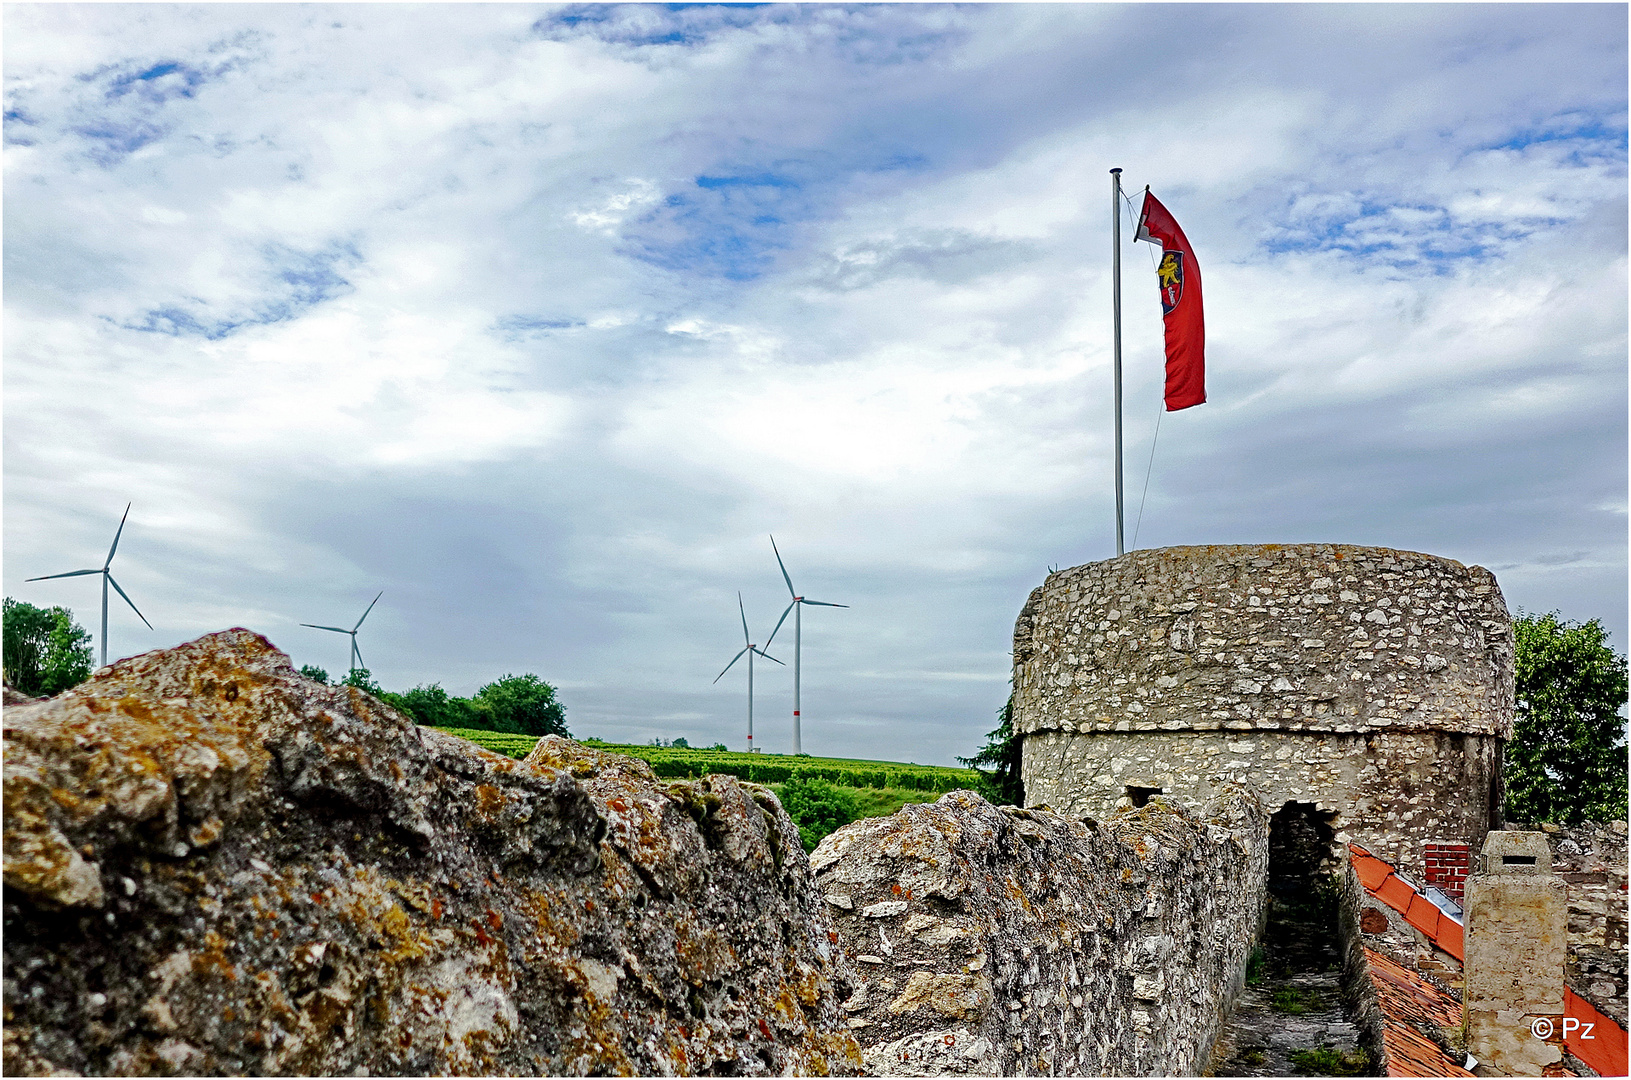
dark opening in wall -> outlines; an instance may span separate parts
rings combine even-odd
[[[1131,799],[1134,808],[1141,808],[1147,805],[1150,799],[1154,796],[1164,794],[1164,789],[1160,787],[1143,787],[1130,785],[1125,788],[1127,797]]]
[[[1340,968],[1337,921],[1337,895],[1333,874],[1338,865],[1333,811],[1320,811],[1314,803],[1287,802],[1270,818],[1268,881],[1269,904],[1262,941],[1270,969],[1286,978],[1297,973],[1324,973]]]
[[[1305,894],[1338,866],[1334,826],[1336,811],[1320,811],[1314,803],[1288,801],[1270,818],[1268,888],[1272,894],[1289,899]]]

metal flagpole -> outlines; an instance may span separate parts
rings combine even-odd
[[[1113,339],[1115,470],[1116,532],[1117,556],[1125,555],[1124,536],[1122,407],[1121,318],[1120,203],[1121,197],[1120,168],[1110,169],[1112,177],[1113,271]]]

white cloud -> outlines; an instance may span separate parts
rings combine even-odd
[[[1624,621],[1625,551],[1625,12],[1620,8],[1140,7],[585,8],[206,5],[192,8],[31,6],[7,12],[7,594],[90,607],[20,582],[72,550],[96,554],[125,500],[135,500],[125,574],[160,634],[115,622],[115,651],[247,621],[305,661],[334,652],[295,623],[337,617],[386,588],[364,650],[389,686],[436,680],[462,691],[511,669],[559,680],[581,733],[740,741],[741,688],[708,682],[739,644],[735,591],[765,633],[787,599],[765,535],[774,530],[802,590],[854,606],[805,623],[807,749],[946,762],[978,745],[1001,698],[1011,620],[1046,568],[1106,556],[1110,540],[1107,169],[1122,165],[1132,192],[1151,182],[1197,244],[1208,303],[1210,404],[1163,419],[1140,543],[1321,539],[1394,544],[1499,565],[1513,602]],[[1141,248],[1126,255],[1128,491],[1141,492],[1160,390],[1160,316]],[[785,711],[789,689],[766,675],[764,716]]]

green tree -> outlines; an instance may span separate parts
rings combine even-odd
[[[1013,694],[998,712],[999,726],[986,736],[986,744],[972,757],[957,759],[964,765],[978,770],[991,790],[982,792],[992,802],[1013,805],[1024,805],[1023,781],[1021,768],[1022,756],[1022,736],[1015,734],[1012,728]]]
[[[0,604],[3,608],[0,619],[3,624],[3,663],[5,680],[15,689],[31,696],[52,696],[86,681],[93,669],[90,633],[73,622],[71,611],[61,607],[42,608],[7,597]]]
[[[773,787],[783,806],[799,829],[801,841],[806,851],[813,851],[821,839],[860,817],[860,808],[853,792],[820,779],[795,777]]]
[[[1507,792],[1506,817],[1519,822],[1577,824],[1584,820],[1606,821],[1625,818],[1627,803],[1625,719],[1620,713],[1628,701],[1627,659],[1608,646],[1607,633],[1596,618],[1582,624],[1564,620],[1555,612],[1542,615],[1520,613],[1514,622],[1516,711],[1513,738],[1506,748],[1503,776]]]
[[[418,723],[429,726],[448,728],[481,728],[488,724],[487,714],[478,714],[468,700],[451,696],[437,683],[415,687],[397,696],[400,703],[398,707],[412,715]]]
[[[372,676],[368,668],[354,668],[336,685],[354,687],[376,697],[380,697],[384,693]]]
[[[326,684],[329,683],[329,675],[325,669],[315,665],[303,665],[298,671],[303,677]]]
[[[528,673],[520,676],[508,675],[479,689],[472,699],[472,705],[487,713],[491,730],[537,736],[550,735],[569,736],[564,717],[564,708],[555,698],[555,688],[544,682],[536,675]]]

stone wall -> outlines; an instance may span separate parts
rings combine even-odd
[[[1337,829],[1419,872],[1424,841],[1477,842],[1500,814],[1499,763],[1503,739],[1510,738],[1513,706],[1511,624],[1498,587],[1489,571],[1428,555],[1378,548],[1312,544],[1158,549],[1055,572],[1030,596],[1015,626],[1014,727],[1024,738],[1023,770],[1028,801],[1102,815],[1137,786],[1198,801],[1221,779],[1249,776],[1266,801],[1311,801],[1338,813]]]
[[[853,823],[824,840],[810,858],[858,987],[846,1007],[870,1073],[880,1075],[1197,1075],[1241,986],[1264,907],[1268,822],[1258,801],[1239,789],[1225,789],[1199,815],[1161,800],[1095,822],[1040,809],[996,808],[970,792],[952,792],[933,804],[910,805],[892,817]]]
[[[59,698],[4,709],[4,1072],[18,1074],[777,1074],[855,1073],[862,1062],[838,1004],[850,988],[796,828],[769,791],[725,777],[662,783],[644,763],[548,738],[522,763],[413,723],[359,691],[304,680],[263,637],[239,629],[117,663]]]
[[[1026,737],[1023,750],[1026,800],[1073,814],[1100,814],[1126,796],[1129,786],[1156,790],[1202,802],[1224,783],[1250,787],[1271,812],[1292,800],[1335,813],[1336,842],[1358,841],[1384,859],[1418,874],[1426,842],[1461,839],[1476,845],[1487,829],[1492,812],[1491,791],[1500,768],[1500,743],[1494,737],[1440,732],[1276,733],[1259,731],[1174,733],[1136,732],[1093,734],[1044,731]]]
[[[1622,1027],[1627,1027],[1627,829],[1625,820],[1604,825],[1588,824],[1572,828],[1549,825],[1540,826],[1552,851],[1552,869],[1567,885],[1567,944],[1566,983]]]

